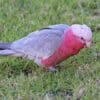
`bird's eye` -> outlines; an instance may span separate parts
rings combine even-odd
[[[82,38],[81,36],[81,40],[84,40],[83,36]]]

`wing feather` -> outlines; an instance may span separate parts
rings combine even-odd
[[[40,57],[44,57],[46,58],[52,54],[53,54],[54,51],[58,48],[60,44],[63,39],[64,31],[68,26],[66,25],[61,25],[61,23],[59,27],[59,25],[57,26],[58,25],[49,26],[49,28],[40,29],[40,30],[30,33],[29,35],[21,39],[14,42],[11,47],[12,49],[18,52],[24,53],[26,55],[30,57],[36,58],[38,57],[42,58]],[[62,26],[61,28],[60,30],[60,26]]]

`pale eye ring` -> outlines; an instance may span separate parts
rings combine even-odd
[[[85,40],[82,36],[81,39],[81,40]]]

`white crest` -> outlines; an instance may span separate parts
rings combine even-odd
[[[84,46],[89,47],[90,47],[90,46],[92,42],[92,32],[90,28],[86,25],[82,24],[84,25],[77,24],[75,24],[71,26],[71,28],[73,32],[73,34],[77,36],[81,39],[84,39],[84,41],[86,45]]]
[[[82,37],[86,40],[92,40],[92,32],[90,28],[86,25],[85,24],[81,25],[79,24],[75,24],[71,26],[71,28],[73,32],[73,34],[74,34],[79,37]]]

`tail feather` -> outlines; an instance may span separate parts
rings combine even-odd
[[[10,49],[10,47],[12,43],[0,43],[0,50]]]
[[[16,50],[12,50],[11,45],[13,43],[0,43],[0,56],[12,56],[23,57],[25,55],[23,53],[15,51]]]
[[[10,50],[0,50],[0,56],[5,56],[14,55],[16,53],[14,51]]]

